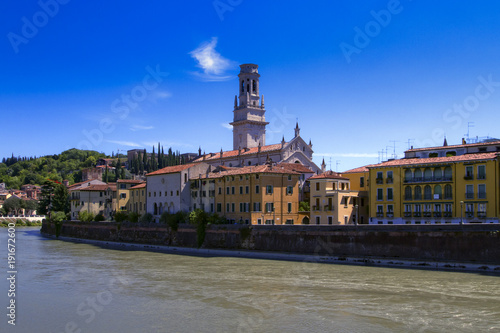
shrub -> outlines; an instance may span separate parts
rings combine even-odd
[[[78,219],[83,222],[90,222],[94,220],[94,216],[93,213],[85,211],[80,211],[78,215]]]
[[[197,237],[197,243],[198,247],[201,247],[204,241],[206,232],[206,227],[208,223],[208,221],[209,215],[201,209],[197,209],[189,213],[189,220],[191,224],[195,224],[196,225]]]
[[[153,220],[153,215],[150,213],[146,213],[142,215],[139,220],[140,223],[151,223]]]
[[[117,211],[114,216],[114,220],[119,223],[120,223],[127,220],[128,218],[129,217],[127,212],[125,211]]]
[[[131,212],[130,214],[129,212],[128,220],[133,223],[137,223],[139,219],[139,214],[135,212]]]
[[[104,216],[102,216],[104,215],[100,213],[96,215],[94,219],[94,221],[99,222],[104,221],[106,220]]]

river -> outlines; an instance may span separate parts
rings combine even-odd
[[[104,248],[100,245],[79,243],[51,239],[41,236],[38,228],[18,228],[15,233],[16,251],[15,298],[8,296],[9,287],[7,260],[7,228],[0,228],[1,263],[0,298],[3,311],[0,332],[93,332],[385,332],[500,332],[500,277],[475,273],[464,273],[265,260],[224,257],[203,257],[111,248]],[[15,327],[9,324],[8,308],[10,299],[15,299]]]

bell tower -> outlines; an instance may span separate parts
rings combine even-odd
[[[233,121],[229,124],[233,126],[233,150],[256,147],[265,145],[265,128],[268,123],[265,120],[264,95],[261,100],[259,93],[259,81],[260,75],[258,72],[258,65],[254,64],[240,64],[239,83],[239,95],[235,96],[233,115]]]

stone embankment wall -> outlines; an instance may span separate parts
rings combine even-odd
[[[368,257],[436,261],[449,261],[500,264],[500,224],[495,224],[469,225],[394,225],[330,226],[274,226],[212,225],[207,227],[202,248],[241,250],[276,251],[286,253],[309,254],[327,256]],[[196,226],[181,224],[176,232],[170,231],[166,226],[160,225],[142,226],[104,222],[65,222],[62,226],[60,234],[62,236],[95,240],[186,247],[197,247],[197,239]],[[56,231],[55,224],[43,223],[41,233],[54,235]]]

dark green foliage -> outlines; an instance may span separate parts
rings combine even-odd
[[[96,215],[94,219],[94,221],[99,222],[105,221],[106,220],[104,216],[102,216],[104,215],[100,213]]]
[[[153,220],[153,215],[150,213],[146,213],[144,214],[140,217],[139,222],[142,223],[146,224],[147,223],[151,223]]]
[[[178,226],[180,223],[184,223],[188,217],[188,216],[185,212],[179,211],[177,213],[173,214],[166,212],[163,213],[160,218],[160,223],[167,224],[173,231],[177,231],[178,230]]]
[[[39,202],[38,212],[43,215],[47,215],[51,211],[61,211],[65,213],[70,212],[70,207],[69,194],[67,188],[63,185],[55,181],[48,180],[42,185],[41,192],[41,198]]]
[[[209,215],[207,213],[200,209],[196,209],[196,210],[190,212],[189,217],[189,219],[190,223],[196,225],[197,239],[197,243],[199,249],[203,244],[205,239],[206,232],[206,229],[208,222]]]
[[[22,208],[23,210],[23,200],[13,196],[4,201],[3,208],[5,210],[7,214],[19,215]]]
[[[302,202],[299,202],[299,211],[303,211],[306,212],[310,211],[310,206],[309,202],[304,201],[300,201]]]
[[[139,219],[139,214],[135,212],[130,212],[128,216],[128,220],[133,223],[137,223]]]
[[[120,223],[124,221],[128,220],[128,213],[125,211],[117,211],[114,216],[114,219],[115,221]]]
[[[250,227],[242,227],[244,228],[240,228],[240,236],[241,242],[243,242],[251,235],[251,231]]]
[[[82,222],[90,222],[94,220],[94,215],[90,212],[84,211],[80,211],[78,215],[78,219]]]

